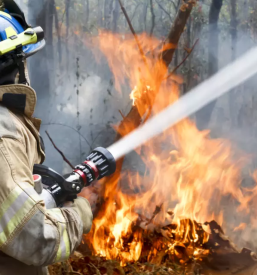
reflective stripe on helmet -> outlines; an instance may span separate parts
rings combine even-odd
[[[55,262],[64,261],[68,259],[70,255],[70,246],[69,237],[68,235],[66,221],[60,209],[59,208],[55,208],[53,209],[47,210],[48,213],[52,215],[50,216],[54,216],[58,224],[58,228],[60,233],[60,242],[55,260]]]
[[[10,19],[12,19],[11,15],[8,14],[8,13],[1,11],[0,10],[0,15],[7,17]]]
[[[5,29],[6,34],[7,38],[9,38],[13,36],[17,35],[17,32],[11,27],[9,27]]]

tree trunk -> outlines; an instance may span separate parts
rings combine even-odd
[[[175,52],[178,45],[179,40],[185,28],[188,19],[191,13],[193,6],[193,1],[188,0],[184,0],[181,7],[178,12],[176,16],[175,20],[169,33],[167,39],[167,43],[172,45],[172,48],[167,50],[163,52],[163,54],[162,58],[166,65],[168,67],[172,60]]]
[[[85,17],[84,18],[84,31],[88,30],[87,29],[87,27],[89,19],[89,10],[90,12],[89,5],[89,0],[82,1],[83,3],[83,9]]]
[[[55,28],[57,33],[58,39],[57,45],[58,51],[59,63],[59,67],[61,66],[62,58],[62,46],[60,30],[59,24],[58,13],[56,9],[56,4],[54,0],[53,2],[54,6],[53,10],[54,8],[54,14],[55,24]]]
[[[257,38],[257,19],[256,21],[257,13],[257,4],[255,0],[250,0],[249,2],[250,10],[251,8],[250,18],[251,34],[254,40],[256,40]]]
[[[237,0],[230,0],[231,8],[231,17],[230,26],[231,42],[231,46],[232,60],[233,62],[236,58],[236,54],[237,32],[237,14],[236,10],[237,6]]]
[[[209,53],[208,76],[210,77],[218,71],[218,63],[219,41],[219,36],[218,23],[220,12],[223,2],[223,0],[212,0],[212,3],[210,8],[209,17],[209,43],[208,47]],[[198,128],[202,130],[207,128],[211,118],[212,113],[216,103],[216,101],[206,106],[196,114]]]
[[[53,0],[48,0],[47,3],[47,8],[45,16],[46,26],[45,36],[47,49],[47,57],[48,69],[50,77],[49,76],[50,88],[53,87],[54,87],[54,81],[55,65],[54,58],[53,39],[53,26],[55,10],[55,4]]]
[[[102,27],[102,20],[103,22],[102,17],[102,9],[101,0],[98,0],[98,27]]]
[[[231,59],[233,62],[236,58],[237,52],[237,11],[236,13],[237,5],[237,0],[230,0],[230,7],[231,5],[230,14],[230,19],[231,17],[230,24],[231,44]],[[234,88],[229,94],[229,98],[230,116],[230,120],[231,126],[234,126],[236,123],[236,119],[235,109],[235,94],[237,90],[237,88]]]
[[[69,68],[69,49],[68,44],[69,36],[70,20],[69,12],[70,6],[70,0],[66,0],[65,2],[66,18],[66,44],[65,42],[66,50],[66,70],[68,74]]]
[[[145,2],[143,4],[142,10],[141,23],[140,25],[142,32],[145,31],[146,31],[146,24],[147,16],[148,4],[149,3]]]
[[[154,11],[153,0],[150,0],[150,8],[151,12],[152,22],[150,33],[150,37],[151,35],[152,37],[153,33],[155,26],[155,15]]]
[[[192,77],[191,72],[191,62],[192,54],[188,59],[188,64],[187,69],[188,67],[187,76],[187,81],[184,93],[188,92],[189,91]],[[191,46],[191,35],[192,23],[192,19],[193,18],[189,17],[187,25],[187,30],[186,34],[187,38],[187,47],[190,48]],[[185,50],[186,54],[188,53]]]
[[[105,20],[105,24],[107,25],[105,25],[107,30],[110,30],[111,28],[111,22],[113,11],[114,10],[113,7],[113,1],[115,0],[109,0],[109,3],[106,16]]]
[[[53,50],[48,48],[52,46],[52,32],[51,24],[46,22],[49,21],[53,22],[53,16],[48,14],[48,0],[38,0],[37,3],[33,0],[29,0],[28,4],[29,14],[28,20],[31,25],[35,26],[39,25],[43,28],[46,34],[47,40],[50,38],[50,41],[47,41],[46,47],[42,50],[29,59],[29,66],[31,85],[36,91],[39,99],[45,98],[49,97],[51,87],[50,86],[51,81],[50,80],[50,67],[53,60],[48,60],[48,52]],[[50,30],[46,29],[50,27]]]
[[[113,32],[117,32],[118,22],[120,10],[119,1],[117,0],[115,0],[115,6],[113,12]]]
[[[108,15],[108,6],[109,0],[105,0],[104,3],[104,26],[106,29],[106,23]]]
[[[202,67],[202,61],[200,60],[203,55],[204,57],[205,45],[201,43],[201,39],[199,45],[199,46],[195,48],[194,52],[194,56],[196,57],[194,60],[194,70],[193,74],[191,74],[190,86],[189,89],[191,89],[198,85],[201,80],[201,75],[203,70]],[[201,37],[202,33],[203,23],[202,25],[202,20],[199,20],[199,17],[198,20],[193,20],[192,25],[192,36],[194,40],[198,39]],[[200,1],[200,8],[199,12],[202,14],[198,15],[202,18],[203,14],[202,13],[202,1]]]

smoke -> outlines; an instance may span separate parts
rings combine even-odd
[[[236,146],[252,156],[251,170],[257,168],[256,161],[256,155],[252,154],[255,152],[256,145],[257,124],[256,123],[257,111],[255,107],[257,102],[256,97],[257,77],[255,76],[249,80],[230,91],[230,93],[218,99],[212,115],[209,127],[212,131],[213,137],[223,137],[231,140]],[[230,37],[225,38],[227,39],[220,39],[219,62],[220,69],[231,61],[231,46],[232,48]],[[240,57],[241,55],[254,46],[253,40],[245,33],[239,31],[238,36],[236,58]],[[233,73],[232,69],[231,73]]]
[[[257,122],[256,96],[257,78],[256,75],[241,85],[232,90],[227,94],[219,98],[216,103],[209,123],[206,127],[211,130],[211,135],[214,139],[218,137],[228,139],[234,144],[235,150],[240,149],[250,156],[252,160],[248,169],[253,170],[257,168],[256,151]],[[211,52],[218,59],[219,69],[220,70],[231,62],[233,57],[233,52],[235,52],[235,58],[238,58],[251,48],[256,45],[256,36],[253,29],[254,19],[251,17],[254,16],[253,9],[248,1],[238,1],[237,12],[237,40],[233,43],[231,35],[232,31],[230,23],[230,3],[224,2],[221,11],[218,23],[219,35],[219,49],[218,54]],[[191,56],[191,70],[190,74],[191,78],[189,90],[197,84],[205,80],[208,76],[208,54],[209,50],[208,46],[209,32],[208,18],[210,6],[205,1],[202,5],[201,12],[196,8],[193,15],[192,40],[193,43],[197,38],[200,38],[199,43]],[[186,63],[183,69],[188,67]]]

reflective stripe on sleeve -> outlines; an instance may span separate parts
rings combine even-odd
[[[15,230],[26,217],[34,207],[35,203],[19,186],[16,186],[1,205],[0,212],[0,246],[6,243],[11,236]]]
[[[23,182],[19,183],[19,185],[28,196],[30,197],[36,202],[42,201],[42,197],[41,199],[40,197],[36,191],[35,192],[34,186],[26,182]]]
[[[60,244],[58,248],[57,255],[55,261],[55,262],[64,261],[68,259],[70,255],[70,243],[68,234],[66,221],[60,209],[59,208],[55,208],[53,209],[47,210],[48,213],[55,218],[58,224],[58,228],[60,233]]]

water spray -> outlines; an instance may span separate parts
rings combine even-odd
[[[257,47],[244,54],[243,56],[220,71],[212,77],[195,88],[190,92],[149,120],[142,126],[138,128],[111,146],[107,149],[101,148],[95,148],[82,164],[78,165],[74,171],[66,178],[64,178],[56,172],[49,168],[41,165],[34,166],[34,174],[39,174],[47,188],[43,190],[39,188],[42,196],[45,201],[48,208],[60,206],[66,201],[75,199],[81,191],[83,187],[89,186],[94,180],[98,180],[114,173],[116,169],[116,161],[138,147],[166,130],[185,118],[191,115],[224,94],[228,92],[257,73]],[[37,176],[35,184],[40,181]]]
[[[129,153],[154,137],[162,133],[166,130],[185,118],[193,114],[202,108],[245,81],[257,73],[257,47],[255,47],[238,59],[221,70],[209,79],[205,81],[192,90],[177,101],[149,120],[143,125],[132,132],[119,141],[115,143],[107,149],[113,156],[116,160]]]

